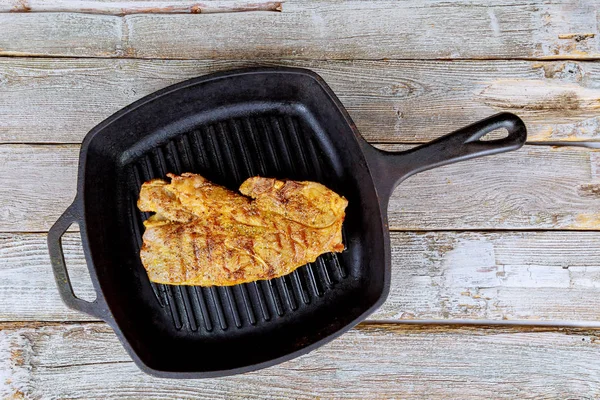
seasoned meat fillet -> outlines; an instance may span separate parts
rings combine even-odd
[[[213,285],[226,286],[286,275],[302,265],[315,261],[318,256],[327,252],[341,252],[344,248],[341,231],[347,200],[319,183],[312,182],[284,181],[260,177],[249,178],[239,187],[242,195],[215,184],[197,174],[183,173],[180,177],[170,173],[171,183],[158,179],[142,184],[138,205],[140,211],[155,212],[144,224],[146,228],[140,253],[141,259],[151,281],[165,284],[209,286]]]

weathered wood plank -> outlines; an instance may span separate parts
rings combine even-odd
[[[416,320],[488,320],[567,321],[600,322],[600,246],[600,235],[596,232],[511,232],[485,233],[467,232],[407,233],[393,232],[392,237],[392,278],[391,289],[387,302],[369,319],[391,321],[411,319]],[[44,234],[0,234],[0,313],[0,321],[80,321],[93,319],[83,314],[68,310],[60,300],[51,271]],[[79,296],[92,301],[95,297],[88,275],[78,233],[69,233],[64,237],[65,254],[75,292]]]
[[[125,55],[123,48],[126,33],[124,24],[120,17],[111,16],[67,13],[44,13],[36,14],[0,13],[0,56],[31,55],[41,56],[48,55],[79,57],[87,56],[104,57],[112,57]]]
[[[0,301],[3,305],[0,315],[0,321],[40,321],[95,320],[85,314],[76,312],[69,309],[62,303],[53,276],[47,247],[45,234],[30,234],[22,235],[0,234]],[[63,241],[63,247],[71,281],[77,296],[89,301],[95,299],[95,294],[87,270],[80,238],[78,233],[71,233],[64,236]]]
[[[465,328],[424,328],[387,325],[362,325],[312,353],[266,370],[219,379],[191,380],[156,379],[140,372],[130,360],[111,330],[104,324],[77,324],[34,328],[9,326],[0,331],[0,393],[5,398],[40,398],[133,399],[159,396],[168,399],[211,399],[286,398],[303,399],[322,398],[369,399],[373,398],[434,399],[461,398],[534,399],[595,398],[600,395],[600,366],[598,362],[599,330],[566,330],[562,331],[499,329],[476,330]]]
[[[66,145],[47,146],[3,145],[0,150],[0,231],[37,231],[43,225],[46,232],[62,213],[74,198],[77,176],[78,146]],[[29,165],[29,169],[25,171],[25,165]]]
[[[404,233],[394,232],[392,236],[392,256],[393,264],[391,289],[388,300],[372,318],[387,320],[402,319],[446,319],[527,320],[532,321],[563,320],[600,321],[599,307],[595,304],[600,294],[600,254],[597,250],[600,243],[600,232],[508,232],[484,233],[468,232]]]
[[[470,161],[428,171],[409,178],[393,193],[389,208],[390,227],[394,230],[485,229],[569,229],[600,230],[600,197],[597,192],[600,181],[600,151],[573,147],[553,148],[545,146],[527,146],[519,151]],[[2,145],[0,149],[0,216],[0,231],[9,232],[46,231],[74,199],[76,184],[76,173],[79,145]],[[397,145],[385,145],[390,150],[403,148]]]
[[[597,0],[551,3],[539,0],[516,4],[505,0],[491,2],[476,0],[456,2],[420,0],[411,2],[379,1],[374,2],[321,0],[298,0],[286,4],[282,13],[249,13],[194,15],[132,15],[124,17],[54,13],[0,13],[0,25],[7,34],[0,35],[0,55],[35,55],[116,57],[221,59],[278,58],[356,59],[541,58],[596,58],[600,56]],[[109,24],[110,29],[100,28]]]
[[[77,59],[28,59],[12,58],[0,60],[0,142],[71,142],[79,142],[92,127],[122,107],[152,92],[177,82],[212,72],[245,66],[280,65],[310,68],[318,72],[339,96],[364,136],[369,140],[379,142],[423,142],[500,111],[512,111],[524,118],[529,130],[529,141],[600,140],[600,62],[454,61],[257,61],[179,61]]]
[[[143,14],[198,14],[255,11],[281,11],[283,1],[257,1],[205,0],[201,2],[186,0],[169,0],[165,1],[143,0],[108,1],[104,0],[0,0],[0,13],[6,12],[19,13],[57,12],[114,15]]]
[[[567,229],[600,230],[600,197],[598,191],[600,180],[600,151],[574,147],[561,147],[557,148],[534,146],[526,146],[519,151],[472,160],[424,172],[404,181],[391,197],[388,212],[390,229],[415,230],[464,229]],[[382,146],[388,150],[402,147],[395,145]]]

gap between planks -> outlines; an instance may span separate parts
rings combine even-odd
[[[584,62],[593,62],[600,61],[600,57],[579,57],[571,55],[557,56],[521,57],[506,57],[506,58],[491,56],[477,56],[465,58],[455,57],[424,58],[416,57],[410,57],[406,58],[398,57],[368,58],[352,57],[354,58],[337,58],[330,60],[326,58],[305,57],[271,57],[264,60],[273,61],[283,61],[304,62],[319,61],[350,62],[354,61],[361,62],[430,62],[434,61],[445,62],[477,62],[488,61],[509,62],[513,61],[542,62],[559,62],[563,61]],[[110,59],[120,60],[167,61],[206,62],[215,61],[215,59],[199,58],[169,57],[170,58],[158,57],[146,57],[142,56],[136,57],[128,56],[105,56],[83,55],[79,56],[65,55],[32,54],[24,52],[1,52],[0,58],[39,59],[64,59],[68,60],[89,59],[97,59],[101,60]],[[260,61],[259,58],[253,61]],[[218,59],[218,61],[223,61],[223,59]]]
[[[592,141],[565,141],[545,142],[527,141],[526,144],[529,145],[553,147],[576,147],[592,149],[600,149],[600,141],[596,142]],[[59,146],[63,145],[70,146],[80,146],[82,142],[27,142],[12,142],[0,143],[0,146],[14,145],[37,146]],[[407,142],[400,142],[394,141],[392,142],[370,142],[368,143],[375,146],[382,145],[397,145],[416,146],[429,143],[429,141]]]
[[[512,323],[506,324],[493,322],[488,324],[480,322],[479,323],[438,321],[437,323],[429,323],[418,321],[407,322],[391,320],[366,320],[353,327],[353,330],[389,329],[394,331],[416,333],[454,332],[461,331],[485,334],[489,332],[496,334],[501,333],[517,333],[565,332],[565,334],[592,335],[592,336],[600,334],[600,325],[596,327],[582,327],[553,325],[541,322],[537,324],[522,324]],[[90,326],[104,327],[113,330],[105,321],[82,321],[70,320],[68,321],[0,321],[0,331],[27,329],[35,329],[49,327],[65,327],[85,325]]]

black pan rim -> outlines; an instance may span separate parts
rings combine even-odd
[[[78,221],[82,243],[87,265],[98,297],[103,301],[104,293],[93,266],[92,257],[88,240],[88,231],[85,222],[84,180],[87,150],[93,139],[107,127],[119,119],[145,105],[179,90],[234,76],[257,74],[274,74],[281,73],[303,75],[317,82],[353,131],[355,139],[361,144],[367,143],[360,134],[351,118],[333,91],[318,74],[308,69],[287,67],[250,67],[218,72],[190,79],[169,86],[146,96],[121,109],[98,124],[88,132],[82,142],[79,157],[77,191],[73,206],[78,211],[79,217]],[[389,294],[391,278],[389,232],[385,231],[381,233],[385,240],[384,246],[385,252],[384,258],[385,262],[383,286],[376,301],[355,319],[335,332],[298,350],[264,362],[238,368],[214,371],[185,372],[164,370],[152,368],[145,364],[133,349],[123,331],[115,320],[109,307],[105,308],[103,318],[115,332],[121,343],[135,363],[141,370],[150,375],[163,378],[190,379],[220,377],[254,371],[273,366],[306,354],[344,334],[364,320],[385,302]],[[380,208],[381,227],[387,227],[387,208]],[[380,196],[375,184],[374,191]],[[366,166],[371,175],[368,163]]]

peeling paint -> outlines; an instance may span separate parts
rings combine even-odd
[[[542,141],[550,141],[554,140],[567,141],[579,141],[587,139],[591,139],[595,140],[600,138],[600,117],[589,117],[576,122],[560,124],[546,125],[538,125],[530,126],[529,131],[529,137],[531,140]]]
[[[33,355],[32,345],[22,332],[0,331],[0,398],[9,399],[27,398],[27,394],[30,393],[31,386],[29,381],[31,370],[30,359]]]
[[[573,39],[577,42],[580,42],[589,38],[593,38],[595,37],[595,33],[570,33],[568,34],[559,34],[558,37],[560,39]]]
[[[596,89],[585,88],[573,83],[554,82],[550,83],[537,80],[513,79],[515,80],[498,80],[485,87],[478,95],[484,104],[499,109],[514,109],[534,111],[559,111],[564,112],[568,115],[596,112],[600,109],[600,90]]]
[[[600,179],[600,152],[591,152],[590,155],[590,162],[591,178],[594,180]]]
[[[595,230],[600,230],[600,214],[581,214],[576,216],[575,220],[575,224],[572,225],[578,229]]]
[[[583,184],[578,187],[578,194],[583,197],[591,197],[600,198],[600,184]]]
[[[496,16],[492,8],[488,8],[488,15],[490,18],[490,27],[495,37],[499,37],[501,33],[500,28],[497,17]]]
[[[546,62],[531,65],[534,68],[541,68],[544,72],[544,78],[561,80],[567,82],[581,82],[584,75],[584,70],[579,62]]]

